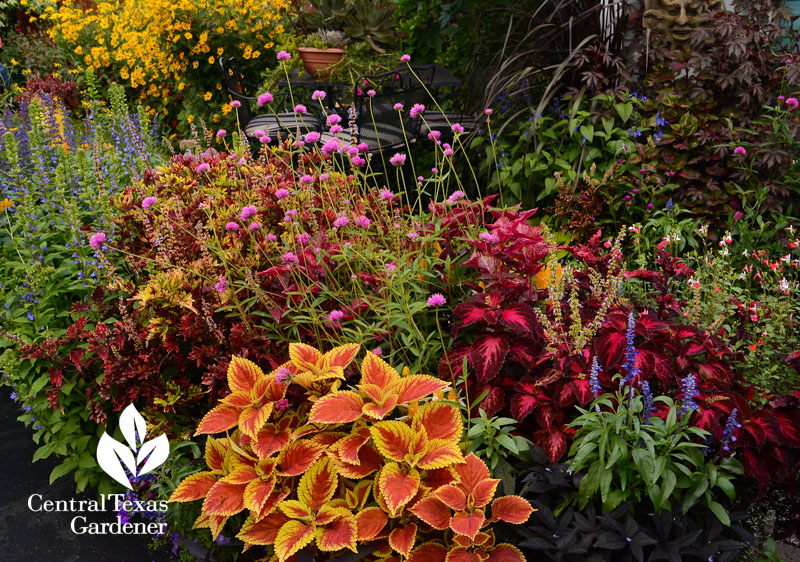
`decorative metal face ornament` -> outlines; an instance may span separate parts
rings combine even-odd
[[[649,0],[644,15],[644,24],[646,28],[660,32],[673,48],[687,48],[690,35],[697,27],[701,26],[710,18],[713,13],[724,9],[723,0]]]

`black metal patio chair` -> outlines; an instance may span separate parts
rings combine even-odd
[[[244,76],[239,70],[234,57],[226,58],[222,56],[219,60],[224,78],[224,85],[233,100],[238,101],[241,105],[236,108],[239,120],[239,126],[249,139],[256,139],[256,131],[262,131],[272,138],[278,140],[283,139],[291,135],[303,134],[307,132],[320,130],[321,124],[320,118],[311,113],[301,114],[295,113],[292,108],[288,107],[290,100],[287,93],[274,94],[274,100],[270,104],[271,113],[255,114],[250,104],[257,101],[257,97],[252,97],[247,93],[257,91],[258,86],[245,80]]]

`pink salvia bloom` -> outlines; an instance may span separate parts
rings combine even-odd
[[[202,163],[196,168],[197,173],[202,173],[206,172],[210,170],[210,165],[206,163]]]
[[[101,249],[103,245],[106,241],[106,236],[104,232],[100,232],[93,234],[90,238],[89,243],[91,248],[95,250]]]
[[[241,221],[245,221],[249,219],[253,216],[257,214],[258,210],[255,206],[250,205],[245,207],[241,210],[240,217]]]
[[[273,95],[270,93],[266,92],[258,96],[257,101],[257,106],[262,107],[267,104],[272,102],[274,99]]]
[[[427,301],[427,306],[435,307],[444,305],[447,301],[443,295],[439,293],[434,293],[436,294],[431,295]]]
[[[142,202],[142,207],[144,210],[148,210],[157,202],[157,198],[153,196],[149,196],[149,197],[144,198]]]
[[[216,137],[219,138],[221,138],[225,136],[227,133],[225,129],[221,129],[216,133]]]
[[[744,156],[748,153],[747,152],[745,148],[741,146],[737,146],[734,150],[733,153],[739,155]]]
[[[291,55],[287,52],[282,50],[277,55],[277,60],[282,61],[290,60],[291,59]]]
[[[237,108],[241,106],[241,102],[237,100],[235,100],[231,102],[231,107],[233,108]]]
[[[405,162],[407,158],[405,154],[400,153],[396,153],[390,158],[390,162],[393,166],[398,167],[402,166]]]
[[[457,123],[455,123],[451,126],[451,130],[455,133],[462,133],[464,132],[464,128],[461,124]]]
[[[400,61],[403,62],[409,62],[411,59],[410,55],[406,54],[405,54],[400,57]]]
[[[403,110],[403,106],[404,107],[402,103],[397,103],[393,105],[394,110],[400,111]]]
[[[425,111],[425,106],[422,104],[414,104],[411,109],[409,114],[413,118],[415,118],[420,115]]]
[[[313,143],[317,142],[320,138],[320,133],[315,131],[314,131],[307,133],[304,138],[306,143]]]
[[[225,226],[226,231],[238,231],[239,227],[239,226],[236,222],[230,221],[232,222],[228,222]]]
[[[307,113],[307,109],[304,105],[300,104],[297,104],[294,108],[294,112],[299,114],[303,114]]]
[[[325,99],[326,97],[326,92],[322,90],[317,90],[312,93],[311,99],[315,101],[320,101]]]
[[[218,281],[215,285],[215,290],[220,294],[224,293],[227,288],[228,284],[226,279],[224,276],[220,276]]]

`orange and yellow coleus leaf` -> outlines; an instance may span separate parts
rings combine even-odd
[[[290,344],[290,362],[294,368],[293,381],[307,388],[311,387],[314,382],[331,378],[344,379],[344,370],[354,359],[360,349],[360,344],[348,344],[334,348],[323,355],[320,351],[306,344]]]
[[[401,508],[411,501],[417,493],[420,483],[420,475],[414,468],[407,473],[405,473],[396,462],[392,462],[385,465],[380,472],[377,479],[377,488],[378,492],[390,513],[392,517],[395,517]]]
[[[490,520],[495,521],[502,520],[514,524],[521,524],[528,520],[534,510],[528,501],[521,497],[517,496],[505,496],[496,499],[492,504],[491,509],[492,516]]]
[[[370,540],[378,536],[384,528],[388,520],[387,514],[379,507],[369,507],[359,511],[356,515],[358,538],[359,541],[365,541]]]
[[[416,541],[417,528],[416,524],[411,523],[403,527],[396,528],[392,530],[389,536],[389,543],[392,548],[404,556],[408,557]]]
[[[312,466],[305,473],[302,477],[298,489],[298,499],[313,512],[317,512],[332,498],[336,491],[338,484],[338,477],[332,462],[327,457],[320,459]]]
[[[198,499],[205,498],[209,491],[217,482],[218,476],[211,472],[198,472],[187,477],[181,482],[169,498],[168,502],[184,502],[193,501]]]
[[[237,537],[247,544],[262,545],[270,545],[275,543],[280,528],[290,520],[280,511],[276,511],[257,522],[252,516],[247,519]]]
[[[283,562],[291,556],[309,544],[314,540],[316,533],[315,527],[296,520],[290,520],[282,525],[276,536],[274,544],[275,553],[278,557],[279,561]]]

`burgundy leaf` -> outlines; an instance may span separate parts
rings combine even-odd
[[[475,340],[470,353],[470,359],[478,378],[478,382],[485,383],[497,376],[508,352],[509,348],[508,342],[504,336],[481,336]]]

